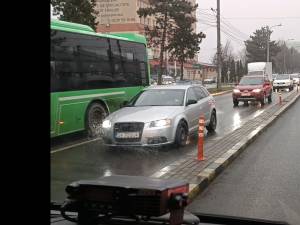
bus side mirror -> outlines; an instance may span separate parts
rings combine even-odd
[[[122,107],[124,107],[128,105],[128,101],[124,101],[121,106]]]

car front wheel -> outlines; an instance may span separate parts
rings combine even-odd
[[[272,91],[268,97],[268,102],[271,103],[272,101]]]
[[[262,99],[260,101],[261,105],[265,105],[266,99],[266,95],[264,94]]]
[[[239,101],[237,100],[233,100],[234,107],[237,107],[239,103]]]
[[[211,115],[210,122],[208,126],[206,127],[209,132],[214,132],[216,128],[217,124],[217,120],[216,113],[214,110]]]
[[[175,139],[175,143],[174,143],[176,147],[182,147],[186,145],[188,134],[188,128],[185,122],[181,121],[178,125],[176,131]]]

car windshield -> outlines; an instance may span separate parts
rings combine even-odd
[[[262,77],[243,77],[240,82],[239,85],[259,85],[263,84],[264,80]]]
[[[155,90],[149,90],[145,91],[139,95],[137,99],[133,102],[133,106],[181,106],[183,105],[185,90],[165,89],[157,89]]]
[[[282,75],[277,75],[276,78],[276,80],[284,80],[289,79],[289,75],[288,75],[280,74]]]

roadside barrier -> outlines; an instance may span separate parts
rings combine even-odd
[[[279,104],[282,105],[282,99],[281,92],[280,90],[278,94],[279,98]]]
[[[204,134],[205,118],[203,114],[200,117],[199,121],[198,136],[198,161],[203,161],[204,159]]]

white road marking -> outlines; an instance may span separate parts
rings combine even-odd
[[[71,145],[55,150],[54,150],[50,152],[51,154],[59,152],[75,147],[85,144],[93,142],[102,139],[100,138],[94,138],[96,139],[89,140],[75,144]]]

